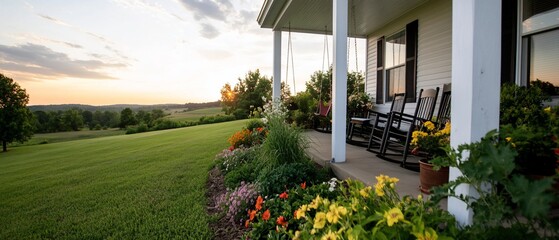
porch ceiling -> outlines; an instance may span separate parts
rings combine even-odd
[[[323,34],[326,26],[329,35],[332,31],[332,0],[265,0],[257,20],[262,28],[270,28],[274,30],[288,31],[289,27],[294,32],[316,33]],[[364,37],[409,11],[428,1],[429,0],[349,0],[348,34],[353,37]],[[355,18],[355,27],[354,24],[354,16]]]

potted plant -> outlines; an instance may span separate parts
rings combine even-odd
[[[412,133],[411,147],[413,147],[412,154],[423,156],[426,158],[419,160],[420,168],[420,190],[424,193],[429,194],[432,187],[439,186],[448,182],[449,172],[449,167],[435,167],[429,162],[433,159],[438,158],[446,158],[447,156],[445,150],[450,144],[450,129],[451,125],[450,122],[446,123],[443,129],[438,129],[433,122],[428,121],[423,124],[421,129]]]

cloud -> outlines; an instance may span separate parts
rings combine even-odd
[[[80,28],[60,20],[50,16],[41,14],[36,14],[39,16],[54,23],[73,29],[84,34],[86,34],[104,43],[105,45],[105,49],[106,49],[112,52],[117,56],[124,60],[132,60],[120,51],[113,47],[114,43],[108,39],[100,35]],[[54,40],[50,40],[50,41],[64,44],[71,47],[76,48],[83,48],[81,45],[65,42]]]
[[[69,24],[60,20],[47,15],[40,14],[36,14],[39,16],[56,24],[57,24],[64,26],[71,27],[73,26]]]
[[[232,4],[227,0],[202,0],[204,1],[196,0],[178,0],[185,8],[193,12],[194,16],[196,20],[202,20],[208,18],[216,20],[226,22],[228,13],[233,8]]]
[[[228,0],[177,0],[181,5],[193,14],[195,20],[199,22],[200,26],[200,32],[201,36],[205,38],[212,39],[218,37],[220,33],[216,27],[210,22],[214,21],[228,23],[228,19],[235,13],[234,5]]]
[[[63,77],[68,77],[94,79],[113,79],[115,78],[101,71],[104,69],[109,68],[121,68],[126,67],[126,64],[120,63],[109,63],[98,60],[77,60],[71,59],[64,53],[54,51],[44,46],[30,43],[24,45],[12,46],[0,45],[0,69],[12,72],[25,73],[35,76],[34,78],[47,79],[51,79]]]
[[[200,23],[201,27],[200,32],[201,36],[208,39],[212,39],[217,37],[218,35],[219,37],[219,30],[212,25],[207,23]]]
[[[143,0],[112,0],[113,2],[125,7],[135,7],[143,10],[149,12],[154,13],[155,15],[174,18],[184,22],[183,18],[173,13],[168,11],[160,5],[148,3],[147,1]]]

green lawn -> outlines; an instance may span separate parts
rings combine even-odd
[[[171,115],[165,117],[165,118],[176,121],[197,121],[201,118],[199,117],[208,116],[214,116],[219,114],[223,115],[223,112],[222,112],[220,107],[215,107],[211,108],[208,108],[182,112],[183,111],[175,112],[171,113]]]
[[[208,226],[209,218],[205,211],[205,185],[208,170],[216,153],[227,146],[226,138],[245,125],[245,120],[131,135],[124,135],[40,145],[16,147],[0,155],[0,239],[27,239],[31,238],[68,239],[137,239],[184,238],[206,239],[212,236]]]
[[[83,130],[79,131],[59,132],[54,133],[34,134],[32,138],[28,141],[22,144],[16,142],[9,145],[11,146],[24,146],[51,143],[70,141],[84,139],[103,137],[110,136],[121,135],[125,134],[125,130],[118,129],[114,129],[98,130]]]

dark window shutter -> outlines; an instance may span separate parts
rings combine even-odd
[[[376,92],[376,103],[379,104],[383,104],[384,102],[384,54],[383,56],[384,48],[384,37],[382,37],[377,40],[377,71]]]
[[[406,86],[406,90],[407,102],[415,102],[416,98],[416,91],[417,69],[417,50],[418,28],[418,20],[416,20],[406,25]]]

